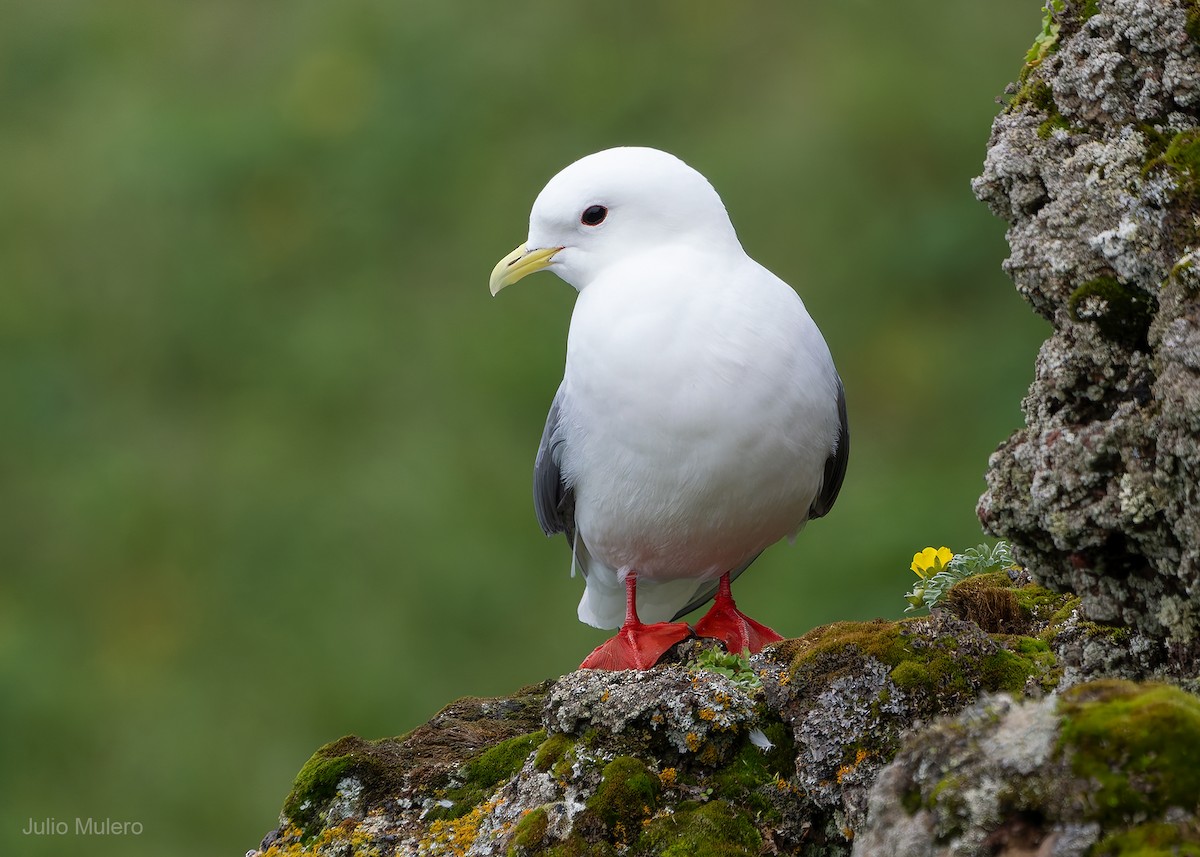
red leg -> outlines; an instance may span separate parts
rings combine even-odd
[[[615,670],[634,669],[650,669],[671,646],[691,636],[691,628],[685,623],[658,623],[647,625],[641,623],[636,612],[636,573],[630,572],[626,578],[626,617],[623,625],[615,636],[597,648],[585,659],[580,668]]]
[[[695,625],[696,636],[715,638],[723,641],[728,651],[732,653],[750,652],[755,654],[766,645],[783,639],[778,633],[743,614],[736,606],[731,594],[729,574],[721,576],[718,590],[712,607]]]

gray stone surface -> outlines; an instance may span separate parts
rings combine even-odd
[[[1189,7],[1178,0],[1099,0],[1091,18],[1062,14],[1058,43],[1039,64],[1029,67],[1010,108],[995,120],[983,174],[973,183],[976,194],[1009,223],[1010,258],[1004,263],[1018,290],[1055,328],[1037,357],[1036,377],[1023,404],[1027,423],[992,455],[978,513],[986,529],[1015,543],[1017,556],[1041,583],[1079,593],[1086,619],[1124,624],[1168,642],[1176,659],[1194,661],[1200,638],[1200,284],[1192,257],[1198,233],[1197,153],[1187,147],[1199,141],[1200,55],[1187,32]]]

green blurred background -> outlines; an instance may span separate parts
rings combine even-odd
[[[981,538],[973,510],[989,452],[1014,428],[1043,328],[1002,275],[1003,225],[970,196],[999,96],[1038,27],[1040,2],[632,3],[201,2],[47,0],[6,6],[0,16],[0,557],[0,851],[6,854],[239,855],[272,827],[293,775],[316,746],[350,732],[372,737],[404,733],[456,696],[500,694],[570,669],[606,635],[577,623],[566,543],[541,536],[530,503],[530,463],[560,371],[574,292],[547,273],[491,299],[485,283],[494,261],[525,238],[529,204],[552,173],[584,154],[619,143],[660,146],[696,165],[720,190],[749,252],[798,288],[828,338],[846,385],[854,439],[849,476],[834,514],[767,554],[737,588],[747,610],[788,635],[828,621],[900,615],[912,552],[926,545],[972,546]],[[21,836],[29,818],[138,820],[143,835],[102,839]]]

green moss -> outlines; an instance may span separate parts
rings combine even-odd
[[[1164,823],[1147,823],[1107,836],[1095,845],[1089,853],[1092,857],[1200,857],[1200,832],[1194,824],[1190,826]]]
[[[1037,126],[1037,136],[1041,139],[1048,139],[1055,130],[1069,130],[1070,126],[1065,118],[1056,108],[1050,115]]]
[[[930,794],[929,803],[929,809],[937,804],[944,794],[955,794],[959,792],[965,784],[961,777],[954,775],[950,775],[939,781],[934,787]]]
[[[1187,194],[1194,194],[1200,187],[1200,131],[1191,130],[1178,133],[1168,139],[1158,131],[1153,138],[1143,128],[1142,133],[1147,136],[1149,142],[1148,149],[1152,157],[1146,162],[1145,171],[1148,172],[1158,167],[1166,168],[1175,175],[1178,185],[1178,191]]]
[[[1195,0],[1190,0],[1187,4],[1186,21],[1185,28],[1187,33],[1192,40],[1196,42],[1200,42],[1200,3]]]
[[[468,763],[464,768],[468,780],[489,788],[514,775],[520,768],[531,752],[546,739],[546,734],[543,730],[529,734],[518,736],[499,743]]]
[[[1105,338],[1132,348],[1145,349],[1147,345],[1147,334],[1150,323],[1157,309],[1157,301],[1140,289],[1122,284],[1112,277],[1101,277],[1083,284],[1071,294],[1068,304],[1070,315],[1073,320],[1094,323]]]
[[[1130,633],[1129,629],[1116,626],[1107,625],[1089,621],[1081,621],[1078,626],[1091,638],[1095,638],[1106,639],[1114,641],[1119,641],[1128,637]]]
[[[566,841],[543,852],[544,857],[616,857],[617,852],[613,845],[603,840],[590,842],[578,835],[572,835]]]
[[[510,841],[510,846],[507,853],[511,857],[527,854],[540,847],[545,839],[548,826],[548,813],[543,806],[526,813],[519,821]]]
[[[792,670],[796,676],[814,677],[827,671],[821,668],[831,659],[839,659],[848,648],[892,666],[914,656],[911,647],[907,645],[901,634],[902,623],[879,619],[868,622],[838,622],[817,628],[798,639],[783,641],[775,650],[785,657],[790,657]]]
[[[556,767],[564,758],[568,752],[574,747],[576,742],[574,738],[564,733],[555,733],[547,738],[537,750],[534,762],[534,766],[538,771],[545,772],[555,769],[555,776],[560,775]]]
[[[436,807],[429,812],[427,817],[431,820],[460,818],[488,797],[497,784],[515,775],[533,750],[547,738],[544,730],[508,739],[499,743],[463,765],[460,775],[463,784],[446,791],[445,798],[453,802],[449,807]]]
[[[1046,139],[1057,129],[1069,130],[1070,126],[1066,119],[1061,113],[1054,99],[1051,88],[1045,81],[1031,77],[1024,77],[1021,86],[1005,108],[1006,112],[1013,112],[1023,106],[1027,106],[1038,112],[1044,113],[1046,118],[1038,125],[1037,134],[1041,139]]]
[[[1002,691],[1019,695],[1029,677],[1037,672],[1037,667],[1032,659],[1015,654],[1004,649],[999,650],[981,658],[979,664],[979,680],[983,688],[990,692]]]
[[[1147,141],[1147,157],[1143,170],[1144,174],[1159,169],[1165,170],[1174,181],[1173,199],[1176,208],[1181,209],[1185,230],[1193,241],[1200,236],[1200,227],[1195,226],[1200,212],[1200,131],[1194,130],[1179,132],[1170,137],[1154,129],[1138,126]],[[1189,7],[1189,24],[1195,23],[1195,4]]]
[[[762,838],[747,814],[739,811],[723,801],[713,801],[703,804],[688,802],[681,804],[674,813],[651,821],[638,839],[632,852],[639,854],[652,854],[658,857],[757,857],[762,847]]]
[[[1049,113],[1058,111],[1050,86],[1043,80],[1031,78],[1025,81],[1007,105],[1007,111],[1011,112],[1022,106],[1027,105],[1038,111]]]
[[[1082,599],[1078,596],[1070,595],[1065,597],[1061,604],[1050,616],[1048,620],[1048,626],[1045,633],[1056,633],[1059,626],[1066,622],[1079,607]]]
[[[1030,657],[1037,657],[1045,654],[1050,653],[1050,647],[1045,641],[1031,637],[1018,637],[1015,642],[1016,651],[1023,655]]]
[[[759,790],[765,786],[773,787],[778,780],[790,777],[795,772],[795,749],[792,730],[780,721],[761,723],[759,727],[773,746],[769,751],[765,752],[745,738],[730,762],[714,772],[707,781],[715,796],[751,810],[757,814],[774,815],[776,811],[773,805]]]
[[[1091,815],[1107,827],[1146,818],[1158,818],[1169,806],[1194,807],[1200,790],[1200,699],[1172,686],[1151,684],[1140,685],[1121,681],[1098,681],[1078,686],[1065,693],[1059,705],[1062,718],[1059,749],[1066,754],[1075,773],[1096,783]]]
[[[904,634],[905,626],[914,620],[895,622],[877,620],[872,622],[842,622],[819,628],[799,639],[779,644],[778,651],[792,659],[793,683],[806,682],[815,687],[826,687],[829,680],[843,673],[858,670],[861,656],[872,657],[891,668],[890,679],[906,693],[924,694],[931,698],[946,699],[956,695],[975,696],[981,690],[1019,692],[1028,677],[1036,672],[1037,664],[1031,659],[1000,649],[977,658],[957,652],[958,644],[953,637],[925,638],[915,647]]]
[[[1026,680],[1035,670],[1032,660],[1002,649],[976,659],[973,670],[968,671],[953,657],[933,657],[926,660],[907,660],[894,667],[890,676],[896,685],[907,692],[939,689],[953,693],[969,692],[976,681],[981,689],[991,692],[1002,691],[1020,693]]]
[[[302,767],[284,804],[283,814],[302,829],[305,838],[313,837],[321,828],[321,813],[336,794],[338,783],[348,777],[355,777],[362,786],[362,802],[368,805],[398,788],[409,766],[401,753],[402,744],[398,739],[388,738],[370,742],[356,736],[346,736],[319,749]]]
[[[352,754],[328,756],[326,751],[335,746],[336,742],[320,749],[305,764],[297,775],[291,792],[285,802],[283,810],[285,815],[304,830],[307,837],[319,830],[318,816],[319,810],[335,796],[337,784],[352,772],[356,765],[356,757]]]
[[[628,838],[654,810],[660,788],[660,779],[639,759],[627,756],[618,756],[606,765],[602,773],[602,780],[596,792],[586,805],[604,824],[607,829],[621,838]]]

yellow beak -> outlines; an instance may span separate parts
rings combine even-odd
[[[529,251],[523,243],[499,261],[492,271],[489,284],[491,293],[494,297],[499,291],[529,275],[545,268],[550,264],[553,258],[563,247],[553,247]]]

